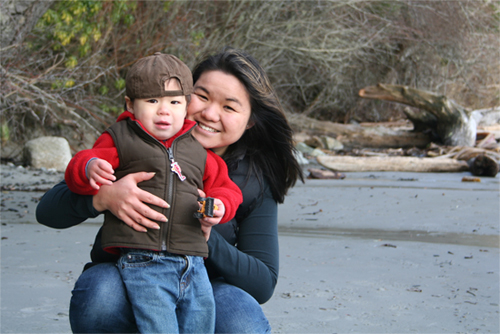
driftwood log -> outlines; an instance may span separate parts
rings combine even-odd
[[[407,148],[416,147],[423,148],[432,142],[430,135],[424,133],[398,129],[394,129],[382,126],[370,127],[365,127],[358,124],[343,124],[326,121],[319,121],[302,115],[290,114],[287,117],[291,126],[296,133],[302,132],[311,135],[325,135],[336,138],[347,148]]]
[[[447,158],[426,158],[404,157],[363,157],[341,156],[318,156],[317,161],[323,166],[334,171],[343,172],[367,172],[390,171],[423,172],[460,172],[469,170],[468,162]]]
[[[418,108],[418,111],[413,111],[408,108],[404,111],[408,118],[414,125],[414,130],[420,132],[424,130],[430,130],[440,138],[442,144],[452,146],[474,146],[476,140],[477,122],[473,116],[473,112],[459,105],[445,96],[411,88],[406,86],[383,84],[364,88],[359,91],[359,96],[363,98],[385,100],[400,103]]]

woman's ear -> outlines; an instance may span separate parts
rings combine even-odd
[[[254,121],[249,121],[247,124],[246,128],[244,129],[247,130],[254,126],[255,125]]]
[[[125,96],[125,102],[126,110],[132,113],[134,112],[133,109],[133,103],[131,99],[127,96]]]

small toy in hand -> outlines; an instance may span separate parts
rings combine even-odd
[[[201,207],[198,211],[193,214],[194,217],[197,218],[213,217],[214,213],[214,210],[218,210],[218,206],[214,204],[214,198],[208,197],[200,197],[197,199],[199,203],[200,201]]]

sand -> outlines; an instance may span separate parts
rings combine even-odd
[[[462,178],[470,173],[369,173],[346,173],[345,180],[308,180],[292,189],[284,204],[279,206],[280,252],[280,268],[279,281],[272,299],[263,306],[275,333],[499,333],[499,265],[500,193],[499,178],[481,178],[481,182],[461,182]],[[1,248],[1,333],[70,333],[68,307],[72,288],[89,256],[92,242],[100,223],[99,218],[65,230],[50,229],[35,222],[34,211],[38,200],[43,192],[64,177],[61,173],[2,165]]]

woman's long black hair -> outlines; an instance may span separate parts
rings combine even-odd
[[[266,177],[270,186],[274,198],[278,203],[282,203],[289,188],[294,186],[298,179],[303,180],[302,170],[294,154],[295,150],[292,137],[293,131],[289,125],[277,96],[269,81],[266,73],[253,57],[240,50],[227,47],[220,52],[204,59],[197,65],[193,72],[193,82],[196,82],[203,73],[209,71],[219,71],[236,77],[245,87],[250,97],[251,113],[249,123],[254,125],[245,131],[242,137],[235,143],[229,146],[223,158],[229,165],[244,153],[249,158],[250,164],[249,174],[256,170],[258,176],[262,175]]]

